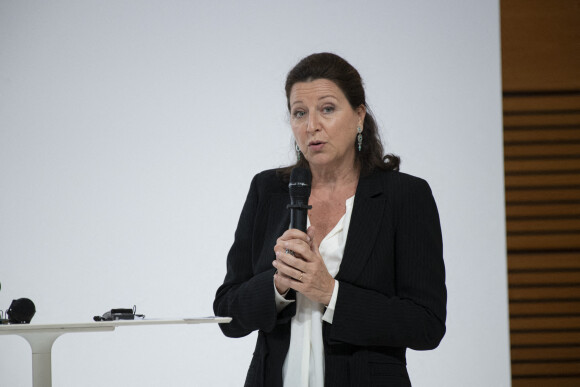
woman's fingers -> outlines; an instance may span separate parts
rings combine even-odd
[[[311,257],[312,250],[310,245],[311,244],[302,240],[291,239],[293,240],[284,241],[280,244],[275,247],[275,251],[284,251],[282,252],[293,251],[294,255],[308,261],[312,261],[313,257]]]
[[[295,272],[285,268],[290,268],[298,272],[303,272],[306,270],[307,262],[303,259],[292,255],[283,251],[277,251],[276,254],[275,267],[280,270],[283,269],[284,273],[292,277],[299,278],[291,274]]]
[[[318,251],[318,244],[314,239],[315,232],[314,227],[310,226],[306,234],[298,230],[288,230],[279,238],[275,247],[275,251],[279,251],[281,249],[285,251],[289,250],[300,256],[308,261],[312,261],[318,255],[320,255]],[[311,252],[315,255],[310,254]]]
[[[302,280],[304,272],[290,266],[284,264],[278,261],[273,261],[273,266],[277,268],[278,274],[287,278],[291,278],[298,281]]]
[[[279,244],[284,241],[287,241],[295,239],[297,240],[301,240],[307,243],[309,243],[311,239],[311,237],[307,234],[297,229],[289,229],[284,232],[277,240],[277,244]]]

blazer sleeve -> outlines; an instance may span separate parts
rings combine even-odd
[[[213,306],[215,315],[232,317],[232,321],[228,324],[219,324],[224,334],[229,337],[241,337],[247,335],[255,330],[270,332],[277,324],[289,321],[292,313],[296,307],[291,305],[278,314],[275,303],[273,277],[275,270],[271,265],[258,264],[259,257],[256,256],[264,243],[264,235],[257,235],[255,224],[260,201],[260,173],[253,178],[236,230],[234,242],[227,256],[227,272],[223,283],[217,290]]]
[[[442,239],[438,212],[430,188],[424,180],[413,178],[401,191],[394,203],[395,211],[394,240],[391,241],[380,235],[376,243],[393,243],[394,259],[394,294],[388,295],[365,285],[364,277],[358,284],[341,281],[333,322],[329,327],[329,342],[368,346],[407,347],[418,350],[432,349],[437,347],[445,333],[446,303],[445,271],[443,262]],[[394,216],[390,213],[384,216]]]

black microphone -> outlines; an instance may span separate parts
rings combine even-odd
[[[36,311],[34,303],[30,299],[26,298],[21,298],[13,301],[10,306],[6,313],[8,317],[9,323],[14,324],[29,324]]]
[[[297,229],[306,232],[307,226],[307,211],[313,207],[308,205],[309,198],[311,191],[311,184],[312,176],[310,170],[296,166],[291,172],[289,184],[290,203],[287,207],[290,211],[290,229]]]

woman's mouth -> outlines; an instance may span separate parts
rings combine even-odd
[[[319,151],[324,147],[325,143],[321,141],[311,141],[308,146],[311,150],[315,151]]]

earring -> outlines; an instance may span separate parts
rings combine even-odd
[[[299,160],[300,162],[301,155],[300,157],[301,153],[301,152],[299,147],[295,141],[295,149],[298,162]]]
[[[361,150],[363,137],[362,134],[362,129],[359,125],[359,127],[357,127],[357,131],[358,135],[357,134],[358,151],[360,152]]]

